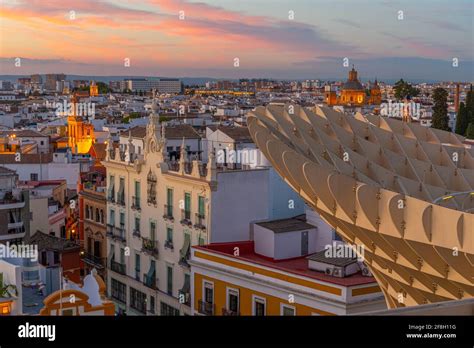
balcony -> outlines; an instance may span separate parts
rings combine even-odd
[[[117,196],[117,202],[116,202],[118,205],[125,206],[125,194],[123,193],[118,193]]]
[[[153,256],[153,257],[157,258],[159,253],[158,244],[158,242],[144,237],[142,237],[142,251]]]
[[[91,254],[91,253],[84,252],[81,254],[84,262],[97,268],[101,269],[105,267],[105,258]]]
[[[140,230],[136,229],[133,229],[133,230],[132,234],[134,238],[135,237],[140,238],[141,237],[141,233]]]
[[[157,286],[158,280],[155,276],[150,276],[150,278],[147,274],[143,274],[143,284],[149,288],[156,290],[158,289],[158,284]]]
[[[174,246],[172,241],[168,240],[166,240],[164,244],[164,248],[165,248],[169,249],[174,250]]]
[[[114,192],[109,192],[107,195],[107,202],[111,203],[115,203],[115,192],[113,191]]]
[[[190,268],[190,266],[188,262],[189,258],[190,258],[189,253],[187,256],[183,257],[181,257],[178,263],[179,265],[183,267]]]
[[[126,275],[126,265],[124,264],[122,264],[113,260],[111,260],[110,267],[111,270],[117,273],[124,275]]]
[[[114,225],[109,223],[110,224],[106,224],[106,236],[111,237],[113,237],[114,233],[115,226]]]
[[[123,224],[121,224],[121,227],[116,227],[110,224],[107,224],[107,227],[106,236],[122,242],[124,243],[126,242],[125,229]]]
[[[141,211],[140,201],[140,197],[134,196],[132,196],[132,202],[131,209],[138,211]]]
[[[174,222],[173,211],[173,206],[171,205],[164,205],[164,213],[163,218],[166,220],[170,220],[168,221]]]
[[[194,228],[201,230],[206,230],[205,221],[205,216],[202,214],[196,213],[195,216],[195,221]]]
[[[183,209],[181,211],[181,218],[180,223],[183,225],[188,226],[192,226],[191,217],[191,212]]]
[[[240,312],[236,311],[233,311],[226,308],[222,308],[222,316],[240,316]]]
[[[198,302],[198,311],[200,314],[209,315],[214,315],[214,311],[215,305],[212,303],[207,302],[200,300]]]

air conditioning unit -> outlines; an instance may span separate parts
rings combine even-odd
[[[327,275],[333,275],[333,270],[335,269],[331,268],[326,268],[325,273]]]
[[[372,275],[372,274],[368,268],[366,267],[362,269],[362,275],[364,276],[371,277]]]
[[[337,268],[333,269],[332,275],[336,277],[342,277],[342,273],[341,269]]]

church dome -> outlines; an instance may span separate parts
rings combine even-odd
[[[346,81],[342,87],[343,90],[362,90],[364,89],[361,83],[357,80],[353,81],[349,80],[347,82]]]

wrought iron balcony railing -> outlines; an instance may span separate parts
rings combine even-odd
[[[194,226],[196,229],[205,230],[206,230],[205,221],[205,216],[202,214],[196,213],[195,216],[195,222]]]
[[[198,312],[205,315],[214,315],[215,304],[207,302],[200,300],[198,302]]]
[[[163,218],[167,220],[174,221],[173,212],[173,206],[171,205],[164,205],[164,213]]]
[[[122,264],[113,260],[111,260],[110,265],[110,269],[115,272],[124,275],[126,275],[126,265],[124,264]]]
[[[131,208],[135,210],[140,211],[141,209],[140,201],[140,197],[136,196],[132,196],[132,203]]]
[[[183,209],[181,211],[181,218],[180,223],[184,225],[191,226],[192,226],[191,217],[191,212]]]
[[[158,243],[159,242],[143,237],[142,238],[142,251],[151,255],[155,257],[158,257],[159,252]]]

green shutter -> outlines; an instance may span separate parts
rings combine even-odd
[[[167,191],[167,204],[168,206],[172,206],[173,204],[173,189],[168,188]]]
[[[205,201],[204,197],[200,196],[198,198],[198,211],[200,216],[203,217],[205,216]]]

